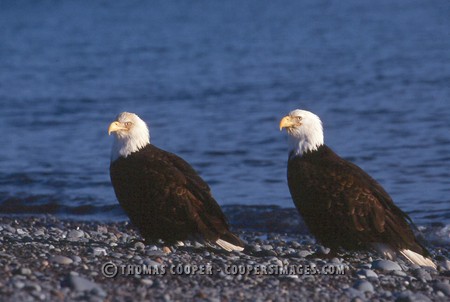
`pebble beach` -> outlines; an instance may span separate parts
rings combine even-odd
[[[326,257],[327,249],[317,244],[313,238],[306,233],[284,233],[273,231],[255,231],[250,228],[233,230],[248,244],[243,252],[228,252],[197,242],[185,242],[183,246],[172,247],[172,252],[162,245],[146,245],[136,231],[126,222],[97,222],[60,219],[53,216],[33,217],[0,217],[0,268],[0,295],[4,301],[238,301],[448,301],[450,296],[450,267],[448,247],[444,241],[429,248],[438,266],[437,270],[416,266],[399,258],[395,261],[389,261],[369,252],[340,254],[336,257]]]

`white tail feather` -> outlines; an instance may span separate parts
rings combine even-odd
[[[421,266],[428,266],[433,268],[436,269],[436,266],[430,258],[427,258],[417,253],[410,250],[404,249],[405,250],[400,250],[400,253],[411,262]]]
[[[243,251],[244,249],[243,247],[237,246],[230,243],[221,239],[217,239],[215,243],[227,251],[231,252],[232,251]]]

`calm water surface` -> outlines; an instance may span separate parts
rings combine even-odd
[[[2,212],[33,212],[122,218],[109,179],[109,158],[112,138],[107,136],[107,127],[120,111],[136,112],[149,123],[153,144],[186,158],[210,185],[219,204],[272,205],[292,207],[286,179],[287,135],[278,131],[279,119],[294,108],[304,108],[317,113],[324,122],[326,143],[342,156],[355,162],[381,182],[399,206],[420,223],[450,223],[450,7],[447,1],[312,1],[287,1],[282,5],[269,1],[200,1],[196,2],[142,1],[115,2],[105,1],[0,1],[0,125],[1,129],[0,168],[0,208]]]

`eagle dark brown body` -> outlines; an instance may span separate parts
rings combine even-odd
[[[417,241],[409,223],[410,218],[394,204],[387,192],[370,176],[357,166],[339,157],[327,145],[322,145],[317,150],[308,152],[300,156],[291,156],[288,163],[288,183],[292,197],[297,208],[311,232],[322,244],[334,250],[341,247],[348,250],[358,250],[371,248],[371,243],[383,243],[398,249],[408,249],[425,256],[429,255],[426,249]]]
[[[121,157],[112,163],[110,167],[110,175],[117,198],[133,224],[137,227],[144,238],[150,241],[161,239],[168,243],[185,240],[195,234],[202,236],[207,240],[213,242],[220,238],[235,245],[243,246],[242,242],[230,231],[225,217],[219,206],[212,196],[209,187],[198,175],[189,164],[179,157],[149,144],[142,149],[131,154],[126,158]]]

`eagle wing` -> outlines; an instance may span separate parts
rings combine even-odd
[[[350,249],[357,248],[370,243],[383,242],[398,248],[411,248],[420,252],[424,249],[417,242],[409,224],[410,218],[395,205],[392,199],[382,186],[359,167],[337,156],[331,149],[327,149],[319,157],[311,159],[305,158],[297,158],[293,159],[288,170],[288,179],[292,195],[297,207],[314,235],[326,245],[335,246],[342,246]]]
[[[121,179],[114,179],[113,175],[118,175],[113,170],[120,170],[116,167],[121,163],[111,165],[111,176],[114,188],[127,185],[127,190],[116,190],[117,196],[133,223],[137,225],[144,237],[155,237],[170,241],[183,240],[198,233],[208,240],[215,241],[219,238],[228,238],[231,243],[242,243],[239,239],[229,231],[228,223],[220,207],[212,196],[210,188],[188,163],[176,155],[150,145],[145,148],[123,160],[123,165],[127,160],[127,175],[122,174]]]

